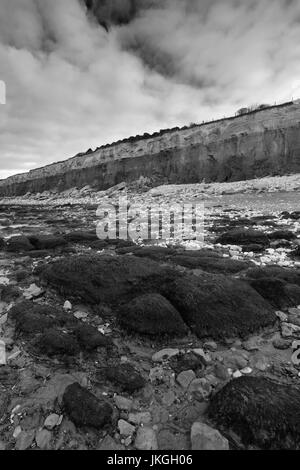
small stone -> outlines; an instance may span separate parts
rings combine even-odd
[[[210,362],[211,362],[211,358],[209,354],[205,353],[202,348],[195,348],[197,349],[192,349],[192,352],[203,359],[206,365],[207,364]]]
[[[21,434],[22,430],[21,426],[17,426],[14,431],[13,434],[13,438],[16,439],[17,439],[20,434]]]
[[[238,355],[234,357],[236,367],[239,369],[243,369],[243,368],[247,367],[249,361],[242,356]]]
[[[272,343],[274,348],[281,350],[285,350],[289,348],[291,346],[291,342],[292,341],[281,338],[277,338],[279,339],[274,339]],[[300,345],[300,342],[299,343]]]
[[[227,439],[221,435],[218,430],[212,428],[204,423],[197,422],[193,424],[191,431],[191,438],[192,450],[229,450],[229,444]]]
[[[263,372],[267,370],[269,366],[269,364],[265,358],[259,358],[255,364],[255,368]]]
[[[0,451],[2,451],[6,450],[6,446],[4,442],[2,441],[0,441]]]
[[[67,302],[66,300],[63,306],[63,308],[65,311],[69,311],[72,310],[72,306],[71,302],[67,300]]]
[[[74,317],[78,319],[84,319],[88,317],[88,313],[83,311],[78,311],[74,312]]]
[[[258,343],[256,338],[252,338],[248,340],[243,342],[242,345],[244,349],[248,351],[252,351],[259,350],[259,348]]]
[[[179,354],[179,349],[175,349],[167,348],[160,351],[159,351],[152,356],[152,360],[155,362],[161,362],[166,361],[172,357],[173,357]]]
[[[188,370],[180,373],[177,377],[177,381],[181,386],[182,387],[186,389],[190,384],[196,377],[196,375],[193,370]]]
[[[125,397],[124,397],[117,395],[114,398],[117,408],[121,410],[129,411],[131,410],[133,405],[133,401]]]
[[[43,450],[47,450],[50,449],[50,445],[52,437],[52,436],[51,432],[45,429],[42,429],[36,433],[36,435],[35,439],[38,447]]]
[[[281,325],[281,333],[284,338],[296,337],[300,337],[300,326],[295,325],[290,323],[285,323],[284,321]]]
[[[203,346],[205,350],[206,349],[210,351],[214,351],[213,352],[217,350],[218,347],[216,342],[212,341],[208,341],[206,342],[205,342]]]
[[[150,427],[143,426],[145,427],[139,427],[137,431],[136,438],[134,444],[136,449],[141,450],[157,450],[158,446],[156,434],[154,430]]]
[[[241,373],[246,375],[251,374],[253,370],[249,367],[246,367],[242,369],[241,372]]]
[[[6,345],[4,341],[0,340],[0,366],[2,366],[6,365]]]
[[[299,359],[300,354],[300,350],[298,348],[292,355],[291,360],[292,364],[297,366],[300,365],[300,357]]]
[[[300,315],[300,309],[296,308],[289,308],[288,310],[289,314],[294,315]]]
[[[147,424],[151,423],[151,416],[150,412],[141,412],[137,413],[130,413],[128,419],[130,422],[136,424],[136,425]]]
[[[25,290],[24,289],[23,296],[28,300],[30,300],[39,296],[43,293],[43,289],[42,289],[35,284],[31,284],[29,288]]]
[[[199,397],[200,400],[206,400],[210,395],[212,391],[212,388],[209,382],[204,378],[195,378],[191,383],[189,388],[189,392],[195,394]]]
[[[275,312],[276,316],[281,320],[279,321],[286,322],[287,322],[288,318],[288,315],[281,311],[277,311]]]
[[[131,436],[133,435],[135,431],[135,427],[126,421],[122,419],[121,418],[118,422],[118,428],[121,435],[126,437]]]
[[[292,349],[294,350],[300,348],[300,340],[294,340],[292,343]]]
[[[44,423],[44,427],[48,429],[49,430],[51,430],[58,425],[61,419],[59,415],[57,414],[50,414],[46,419]]]
[[[15,448],[17,449],[15,450],[25,450],[29,448],[32,444],[34,440],[35,435],[35,431],[33,430],[29,431],[23,431],[18,435]]]
[[[228,371],[225,366],[219,363],[217,363],[214,368],[214,372],[217,378],[218,378],[221,380],[226,380],[230,377]]]
[[[233,378],[238,378],[242,376],[241,372],[238,370],[236,371],[232,374]]]

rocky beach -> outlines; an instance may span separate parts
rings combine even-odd
[[[217,449],[294,449],[300,447],[299,407],[300,401],[300,174],[283,177],[272,177],[232,183],[172,185],[149,188],[145,179],[96,192],[88,187],[59,194],[42,193],[21,198],[5,198],[0,201],[1,248],[0,269],[0,449],[194,450]],[[204,204],[204,241],[200,242],[190,233],[183,239],[155,239],[150,240],[98,239],[96,231],[98,206],[104,202],[114,205],[125,191],[130,204],[165,205],[194,200]]]

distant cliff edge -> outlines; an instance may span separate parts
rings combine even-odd
[[[182,128],[177,128],[137,138],[130,138],[114,144],[102,146],[97,150],[78,155],[65,161],[56,163],[5,179],[0,181],[0,196],[15,196],[52,190],[61,191],[75,187],[80,188],[89,185],[97,190],[106,189],[123,181],[130,182],[137,180],[142,176],[152,178],[155,184],[168,183],[188,183],[221,181],[234,181],[270,175],[281,175],[300,172],[300,103],[297,101],[252,112],[237,117],[224,119],[209,123]]]

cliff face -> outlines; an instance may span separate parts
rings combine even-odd
[[[89,184],[99,190],[106,189],[123,181],[132,182],[141,176],[154,177],[157,184],[167,181],[171,183],[190,183],[201,182],[204,178],[206,182],[219,181],[234,181],[275,174],[300,173],[300,103],[293,103],[268,109],[242,116],[181,130],[171,131],[160,136],[112,145],[88,154],[77,156],[62,162],[56,163],[0,181],[0,196],[9,196],[22,195],[28,192],[32,193],[55,189],[61,191],[74,187],[80,188]]]

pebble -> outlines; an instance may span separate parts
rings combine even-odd
[[[167,360],[179,354],[179,349],[175,349],[167,348],[157,352],[152,356],[152,360],[155,362],[162,362]]]
[[[46,450],[50,448],[50,445],[52,436],[51,432],[45,429],[43,429],[38,431],[37,431],[35,439],[38,447],[43,450]]]
[[[190,384],[196,377],[196,375],[193,370],[188,370],[186,371],[182,371],[177,377],[177,381],[182,387],[186,389]]]
[[[210,395],[212,391],[212,388],[209,382],[204,377],[202,378],[197,378],[191,382],[189,389],[190,394],[191,393],[195,393],[200,399],[201,400],[206,400]]]
[[[292,343],[292,348],[293,350],[296,349],[300,348],[300,340],[294,340]]]
[[[216,342],[212,341],[208,341],[206,342],[205,342],[203,346],[205,350],[206,349],[210,351],[214,351],[213,352],[217,350],[218,347]]]
[[[150,412],[139,412],[137,413],[130,413],[128,419],[131,423],[133,423],[137,425],[145,424],[149,424],[151,421],[152,420]]]
[[[225,437],[221,435],[219,431],[211,427],[204,423],[199,422],[195,422],[192,426],[191,431],[191,440],[192,450],[229,450],[229,445],[228,441]]]
[[[23,296],[28,300],[30,300],[39,296],[42,294],[43,290],[35,284],[31,284],[29,288],[25,290],[24,289]]]
[[[201,348],[195,348],[197,349],[192,349],[192,352],[203,359],[204,359],[204,361],[207,365],[210,361],[211,363],[211,358],[209,354],[205,353],[203,349]]]
[[[233,378],[237,378],[242,377],[242,373],[238,370],[236,371],[232,374]]]
[[[29,431],[22,431],[18,436],[16,442],[16,447],[15,445],[16,450],[20,450],[20,451],[28,449],[32,444],[34,440],[35,435],[35,431],[33,430]]]
[[[131,436],[133,435],[135,431],[135,427],[126,421],[122,419],[121,418],[118,422],[118,428],[121,435],[126,437]]]
[[[288,315],[281,311],[277,311],[275,312],[276,316],[281,320],[279,321],[286,322],[287,322],[288,318]]]
[[[241,371],[241,373],[244,374],[248,375],[246,374],[251,374],[253,370],[251,369],[253,368],[247,367],[243,368]]]
[[[6,346],[4,341],[0,340],[0,366],[6,365]]]
[[[140,427],[138,428],[134,444],[135,448],[139,450],[157,450],[158,446],[156,434],[154,430],[150,427],[144,426],[145,427]]]
[[[299,359],[300,354],[300,350],[298,348],[292,355],[291,360],[292,364],[297,366],[300,365],[300,357]]]
[[[13,434],[13,438],[16,439],[17,439],[20,434],[21,434],[22,430],[21,426],[17,426],[14,431]]]
[[[295,325],[290,323],[283,322],[281,325],[281,333],[284,338],[295,337],[300,337],[300,326]]]
[[[63,308],[65,311],[69,311],[72,310],[72,305],[70,301],[66,300],[63,306]]]
[[[133,405],[133,401],[125,397],[124,397],[117,395],[114,398],[115,403],[118,409],[122,410],[129,411],[131,410]]]
[[[62,419],[60,415],[52,413],[54,414],[49,415],[46,419],[44,423],[44,427],[48,429],[49,430],[51,430],[58,425],[59,425]]]
[[[258,342],[256,338],[252,338],[248,340],[243,342],[242,345],[244,349],[248,351],[252,351],[259,350]]]

